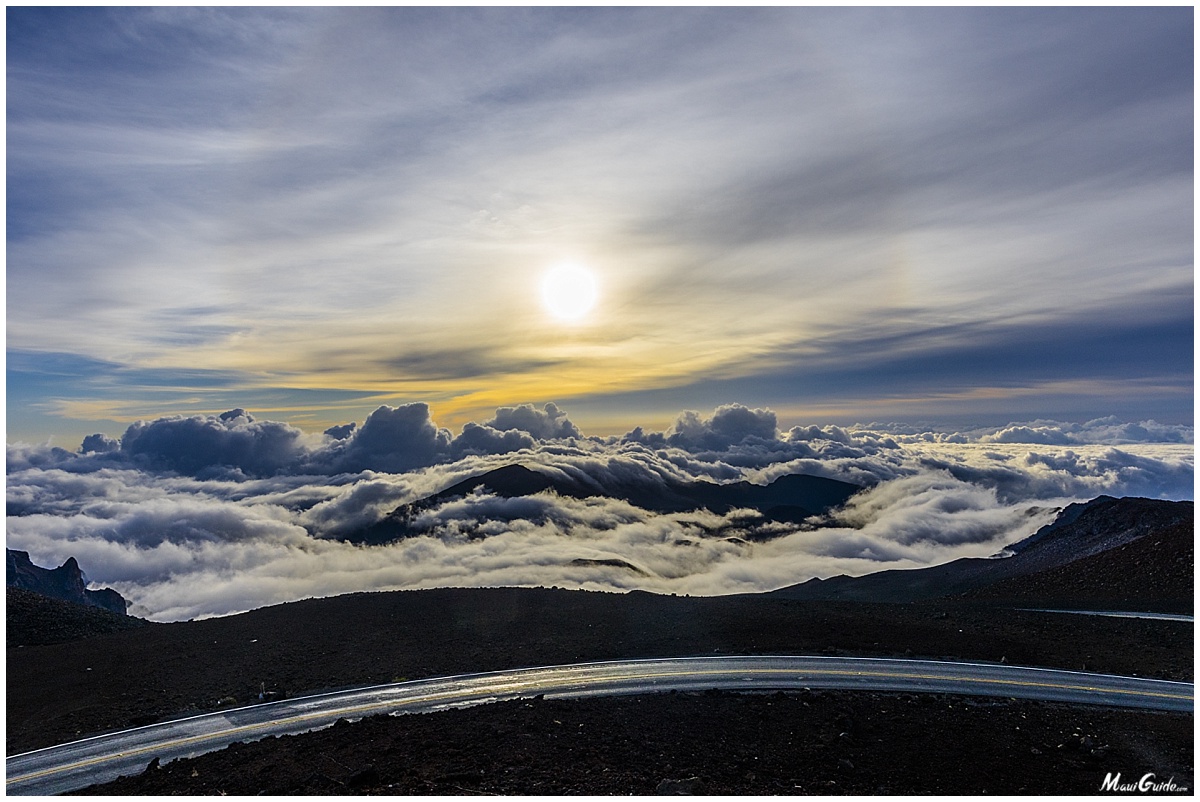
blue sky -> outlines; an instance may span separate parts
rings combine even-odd
[[[992,423],[1039,418],[1191,421],[1193,412],[1193,9],[369,9],[7,8],[7,440],[76,442],[85,433],[119,434],[134,420],[242,408],[313,431],[357,419],[381,404],[428,403],[443,426],[486,419],[497,406],[556,401],[587,434],[663,427],[680,410],[733,402],[774,408],[782,424],[904,420]],[[577,322],[558,321],[539,301],[540,276],[564,260],[587,267],[600,287],[598,304]]]

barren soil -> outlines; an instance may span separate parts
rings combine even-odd
[[[461,672],[619,658],[719,654],[813,653],[971,659],[1190,680],[1194,674],[1191,624],[1028,612],[959,602],[896,605],[798,601],[760,596],[693,598],[539,589],[441,590],[362,594],[292,603],[226,618],[147,627],[43,646],[14,640],[13,601],[9,601],[7,744],[9,754],[187,713],[251,704],[263,687],[282,696]],[[683,694],[601,700],[517,702],[425,716],[383,717],[316,733],[249,744],[164,767],[92,792],[115,793],[663,793],[676,789],[704,793],[1096,793],[1107,771],[1135,781],[1147,772],[1192,788],[1193,716],[943,696],[813,692],[787,695]]]
[[[512,702],[430,715],[379,717],[318,732],[243,745],[192,760],[180,761],[89,790],[99,794],[556,794],[660,794],[685,791],[700,794],[1096,794],[1107,772],[1122,772],[1122,781],[1135,781],[1148,771],[1183,788],[1192,789],[1191,717],[1037,703],[926,695],[818,692],[750,695],[711,692],[604,699]]]

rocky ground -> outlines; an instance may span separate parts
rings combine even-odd
[[[430,715],[378,717],[309,734],[241,745],[192,760],[179,761],[86,791],[106,795],[147,794],[436,794],[603,795],[692,793],[709,795],[848,794],[1096,794],[1107,773],[1121,771],[1123,783],[1154,771],[1162,783],[1172,779],[1180,793],[1192,789],[1192,717],[1038,703],[927,695],[815,692],[750,695],[713,692],[604,699],[512,702]]]
[[[1027,601],[1040,606],[1086,608],[1101,610],[1153,610],[1192,615],[1194,608],[1193,586],[1194,564],[1194,524],[1188,523],[1161,528],[1151,535],[1054,569],[1007,580],[964,594],[965,598],[1022,606]]]
[[[147,627],[151,623],[139,618],[118,614],[106,609],[82,605],[48,597],[26,589],[11,587],[6,590],[6,640],[8,646],[23,646],[63,643],[103,634]]]
[[[814,653],[970,659],[1192,680],[1193,626],[1181,623],[1027,612],[960,601],[913,604],[809,602],[765,597],[688,598],[541,589],[443,589],[354,595],[292,603],[225,618],[105,632],[63,643],[38,644],[18,636],[39,626],[15,622],[13,596],[9,597],[6,736],[9,754],[171,716],[252,703],[262,688],[284,695],[461,672],[617,658],[714,654]],[[664,793],[673,789],[711,793],[1096,793],[1107,771],[1136,779],[1149,771],[1191,789],[1193,744],[1192,717],[1011,701],[911,695],[818,692],[786,695],[684,694],[604,700],[520,702],[424,716],[386,717],[295,737],[249,744],[157,769],[93,793],[172,793]]]

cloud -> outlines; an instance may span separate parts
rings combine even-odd
[[[431,419],[429,406],[424,403],[412,403],[396,407],[382,405],[370,414],[361,427],[345,440],[343,447],[329,450],[317,459],[328,459],[337,470],[372,470],[400,472],[432,464],[440,459],[448,450],[452,438],[447,430],[438,428]]]
[[[194,473],[210,468],[231,468],[257,475],[274,473],[294,464],[305,452],[303,431],[284,423],[267,421],[259,422],[242,409],[235,409],[216,416],[175,417],[136,422],[127,429],[121,439],[121,451],[136,461],[155,468]]]
[[[77,455],[60,447],[48,445],[33,445],[19,442],[6,445],[6,466],[8,473],[18,470],[36,467],[48,468],[59,465],[72,465],[78,462]]]
[[[1139,423],[1123,422],[1112,416],[1088,421],[1081,424],[1052,421],[1038,421],[1024,425],[1013,424],[990,433],[978,435],[978,442],[988,443],[1071,444],[1110,444],[1115,445],[1152,442],[1192,443],[1194,439],[1194,430],[1192,426],[1180,424],[1161,424],[1153,420],[1147,420]]]
[[[821,441],[827,441],[836,442],[848,445],[851,443],[851,436],[843,428],[836,426],[828,426],[820,427],[809,425],[811,426],[795,426],[787,432],[787,439],[792,442]]]
[[[451,442],[451,451],[456,456],[506,453],[534,447],[534,437],[524,431],[515,428],[503,431],[486,424],[482,425],[469,421],[463,428],[462,433]]]
[[[801,457],[813,456],[813,450],[799,441],[790,442],[777,439],[777,415],[769,409],[752,409],[740,404],[719,405],[708,418],[693,410],[682,411],[666,432],[646,432],[639,426],[620,438],[625,443],[637,443],[653,448],[672,447],[705,462],[719,462],[742,467],[759,466]]]
[[[1193,18],[1187,9],[28,9],[8,11],[9,432],[59,432],[64,417],[89,421],[71,437],[143,417],[117,437],[91,433],[78,448],[8,444],[8,536],[51,565],[73,556],[159,619],[215,614],[313,594],[445,584],[547,584],[713,594],[775,587],[818,575],[924,564],[987,551],[1027,524],[1024,512],[1102,493],[1188,498],[1193,493],[1194,443],[1193,411]],[[331,539],[463,478],[515,461],[601,491],[695,480],[764,482],[796,471],[852,481],[868,489],[827,528],[744,543],[714,534],[767,526],[738,513],[717,520],[655,515],[597,500],[472,498],[429,511],[432,534],[383,548],[350,547]],[[505,406],[452,434],[425,403],[376,406],[396,399],[473,403],[484,387],[490,399],[563,398],[606,411],[691,408],[661,432],[637,427],[621,438],[589,438],[557,404]],[[594,323],[565,335],[547,326],[532,294],[539,264],[560,258],[573,248],[605,281]],[[956,415],[950,428],[881,424],[780,427],[821,403],[838,419]],[[319,419],[324,436],[245,413],[192,414],[241,404]]]
[[[875,486],[867,492],[853,497],[845,508],[830,516],[834,522],[852,526],[862,535],[882,542],[909,546],[922,543],[946,546],[965,544],[993,543],[1029,526],[1031,518],[1045,518],[1046,508],[1022,508],[1017,504],[1002,504],[995,490],[956,479],[948,473],[922,472]],[[830,542],[830,553],[842,553],[846,546],[840,542]]]
[[[482,424],[468,422],[456,438],[433,422],[429,405],[422,403],[414,403],[397,407],[381,406],[369,415],[361,428],[355,430],[352,423],[326,431],[329,436],[340,435],[339,442],[312,454],[313,466],[326,465],[335,470],[368,470],[400,472],[470,455],[507,453],[533,447],[536,441],[580,437],[580,431],[554,403],[548,403],[541,411],[528,404],[498,408],[493,418]]]
[[[298,495],[294,492],[268,499],[276,503],[300,511],[294,519],[309,532],[322,537],[337,537],[360,530],[375,523],[401,504],[414,500],[419,495],[410,477],[367,472],[356,476],[346,476],[341,486],[312,488],[319,491],[309,495],[300,506],[295,504]]]
[[[706,512],[656,515],[619,500],[561,498],[548,494],[511,500],[481,493],[448,502],[423,514],[428,534],[385,546],[359,547],[309,535],[282,506],[245,500],[240,503],[204,498],[203,482],[194,494],[170,494],[111,509],[104,518],[94,509],[71,516],[36,514],[10,520],[10,542],[44,560],[73,553],[97,582],[113,585],[135,601],[134,612],[165,620],[217,614],[303,597],[381,588],[490,585],[558,585],[613,590],[639,587],[662,592],[721,593],[767,589],[811,576],[928,564],[968,553],[985,554],[1024,534],[1040,520],[1019,511],[995,510],[988,518],[986,492],[967,505],[971,518],[964,527],[954,517],[963,511],[937,502],[932,487],[914,504],[906,488],[882,491],[832,528],[806,532],[781,531],[774,541],[749,542],[757,516],[744,510],[721,516]],[[354,489],[372,504],[389,491],[368,479],[363,489]],[[333,503],[349,510],[349,495]]]
[[[347,424],[336,425],[328,428],[322,433],[336,440],[343,440],[348,438],[354,433],[357,426],[357,422],[351,422]]]
[[[120,441],[102,434],[97,433],[85,437],[80,448],[80,453],[107,453],[120,450]]]
[[[683,413],[672,429],[617,438],[574,437],[541,439],[522,429],[495,429],[519,419],[549,435],[571,430],[561,408],[509,407],[484,424],[468,424],[457,439],[436,425],[426,404],[380,408],[341,439],[307,435],[236,409],[217,416],[168,417],[131,426],[137,448],[70,450],[17,444],[8,446],[7,540],[45,565],[76,557],[94,581],[115,587],[135,603],[134,612],[162,620],[218,615],[299,598],[373,589],[490,585],[539,585],[702,594],[764,591],[819,576],[931,565],[964,556],[987,556],[1031,533],[1066,503],[1103,494],[1191,498],[1194,473],[1193,447],[1173,441],[1191,434],[1180,427],[1099,419],[1077,424],[1037,421],[983,430],[932,433],[913,426],[799,426],[779,433],[771,411],[726,404],[709,414]],[[699,481],[766,483],[794,472],[854,481],[865,488],[815,530],[767,520],[752,510],[658,514],[604,493],[660,493],[670,482]],[[580,499],[545,493],[511,500],[481,491],[423,509],[416,519],[420,535],[384,546],[354,546],[337,539],[377,522],[398,506],[427,497],[457,481],[515,462],[593,488],[595,497]],[[1025,429],[1093,439],[1159,438],[1166,441],[1115,445],[994,442]]]
[[[1031,493],[1028,473],[1015,470],[999,449],[1027,445],[1128,447],[1140,444],[1191,444],[1192,426],[1124,422],[1111,417],[1075,423],[1042,420],[960,432],[934,431],[907,424],[869,424],[853,426],[797,426],[779,433],[774,411],[733,404],[719,406],[708,416],[685,410],[665,432],[647,432],[639,427],[619,438],[586,437],[558,405],[502,407],[484,424],[468,422],[456,438],[435,423],[428,404],[416,403],[395,407],[383,405],[370,414],[362,427],[353,422],[327,429],[324,437],[309,435],[289,424],[258,420],[240,407],[215,416],[174,416],[133,423],[119,442],[102,434],[89,435],[76,453],[50,446],[9,445],[8,472],[34,467],[55,468],[77,473],[124,465],[196,475],[230,473],[231,479],[287,475],[378,471],[396,473],[460,462],[468,458],[528,453],[539,460],[549,460],[580,483],[604,487],[641,479],[685,481],[701,476],[714,481],[729,481],[748,476],[762,482],[798,470],[867,485],[904,474],[906,462],[918,457],[923,467],[956,472],[966,480],[1024,487],[1015,493]],[[1076,460],[1080,477],[1106,469],[1101,458],[1090,456]],[[1132,477],[1149,466],[1124,466],[1123,476]],[[975,457],[961,458],[969,446],[976,449]],[[1138,487],[1150,487],[1153,479],[1137,480]]]
[[[554,403],[547,403],[543,410],[538,410],[529,403],[515,407],[502,407],[497,409],[495,417],[483,424],[499,431],[522,431],[540,440],[581,437],[578,427],[567,418],[566,413],[558,408]]]
[[[76,455],[61,449],[10,445],[8,453],[9,471],[29,466],[63,464],[68,470],[83,471],[122,459],[151,470],[167,470],[192,475],[232,472],[247,478],[286,473],[329,473],[371,471],[398,473],[475,455],[504,454],[534,447],[536,443],[582,437],[576,425],[552,402],[539,411],[531,405],[499,408],[488,423],[467,422],[458,438],[436,425],[426,403],[414,403],[395,407],[384,405],[372,411],[360,428],[355,421],[325,429],[324,441],[286,423],[257,420],[243,409],[233,409],[219,415],[173,416],[132,423],[119,441],[99,433],[87,436]]]
[[[669,444],[686,448],[690,450],[703,449],[715,450],[741,443],[751,438],[762,440],[774,440],[776,435],[776,417],[773,411],[761,409],[750,409],[738,403],[717,407],[710,418],[705,419],[693,411],[686,411],[680,415],[666,435],[666,440]]]
[[[1117,411],[1132,420],[1190,415],[1192,286],[1192,19],[1185,9],[606,9],[566,14],[558,9],[15,9],[9,19],[9,345],[40,367],[56,352],[76,361],[69,371],[22,370],[10,386],[33,401],[9,417],[24,438],[56,431],[46,409],[124,422],[163,411],[161,378],[175,377],[174,410],[201,392],[200,409],[263,402],[308,374],[327,388],[360,388],[353,410],[323,401],[321,423],[369,413],[383,385],[398,398],[449,401],[488,387],[502,398],[590,397],[600,408],[613,391],[676,393],[671,409],[741,397],[752,406],[822,401],[869,415],[881,385],[894,392],[880,416],[926,413],[939,394],[1010,390],[975,401],[980,421]],[[585,338],[566,344],[545,327],[531,293],[537,271],[570,247],[604,279],[606,298]],[[1106,384],[1104,404],[1079,387],[1066,398],[1047,383],[1065,379]]]
[[[979,442],[1041,444],[1054,445],[1064,445],[1072,442],[1071,438],[1060,430],[1048,427],[1010,426],[995,433],[981,437]]]

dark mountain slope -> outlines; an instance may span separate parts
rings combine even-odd
[[[962,598],[1016,605],[1101,610],[1136,610],[1193,614],[1194,525],[1188,522],[1174,525],[1105,551],[1044,571],[1000,581],[962,594]]]
[[[1108,496],[1100,496],[1085,504],[1073,504],[1064,509],[1057,519],[1029,537],[1008,547],[1025,562],[1047,568],[1075,561],[1119,546],[1178,523],[1193,523],[1193,504],[1189,501],[1173,502],[1132,497],[1119,499]]]
[[[10,587],[6,589],[6,644],[8,648],[61,643],[147,626],[149,622],[137,617],[115,613],[107,609],[51,598],[23,588]]]
[[[841,505],[862,488],[856,485],[822,477],[802,475],[784,476],[765,486],[742,482],[723,484],[708,482],[669,482],[653,485],[642,482],[609,481],[603,484],[588,484],[562,476],[545,474],[520,465],[508,465],[459,482],[435,494],[397,508],[376,524],[345,536],[345,540],[356,543],[379,544],[423,534],[424,530],[412,523],[421,513],[481,489],[505,498],[514,498],[551,490],[561,496],[581,499],[599,496],[621,499],[647,510],[664,513],[706,509],[721,514],[737,508],[755,509],[771,520],[796,523]]]
[[[1143,571],[1139,561],[1158,550],[1179,552],[1178,539],[1190,540],[1194,526],[1193,503],[1102,496],[1088,503],[1069,505],[1054,522],[1009,548],[1013,556],[1001,558],[966,558],[924,569],[884,571],[860,577],[840,576],[825,580],[816,579],[775,591],[775,595],[794,599],[899,602],[955,596],[998,598],[983,591],[996,585],[994,593],[1027,603],[1063,604],[1076,597],[1076,590],[1090,589],[1099,595],[1080,597],[1072,606],[1082,610],[1081,602],[1099,599],[1124,600],[1145,609],[1192,610],[1192,563],[1188,556],[1186,572],[1171,562],[1171,570]],[[1152,536],[1150,543],[1122,549]],[[1105,582],[1114,583],[1107,592],[1098,592]],[[1154,546],[1155,542],[1177,544]]]

